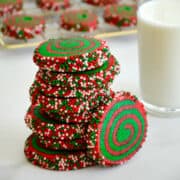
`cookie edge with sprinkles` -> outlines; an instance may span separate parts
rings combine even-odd
[[[115,99],[113,101],[109,101],[106,105],[101,107],[101,113],[99,117],[102,118],[104,113],[107,109],[105,109],[119,98],[123,100],[125,99],[130,100],[135,103],[134,106],[140,110],[144,123],[144,131],[142,135],[142,140],[137,148],[134,152],[130,154],[126,157],[121,159],[116,162],[117,161],[112,161],[106,158],[105,157],[101,152],[100,147],[99,137],[101,132],[102,122],[103,124],[103,119],[100,119],[97,124],[90,124],[87,131],[89,135],[88,142],[87,140],[88,152],[88,156],[94,160],[98,164],[104,166],[110,166],[122,164],[124,163],[133,157],[139,150],[142,146],[143,143],[145,142],[147,134],[147,125],[148,127],[147,121],[146,110],[145,112],[144,106],[135,96],[130,94],[129,92],[122,91],[116,93],[113,99]],[[130,109],[125,109],[128,110]]]

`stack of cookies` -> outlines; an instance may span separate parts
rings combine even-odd
[[[57,39],[52,39],[42,43],[35,49],[33,61],[38,65],[39,69],[36,75],[35,80],[30,89],[31,105],[26,115],[25,120],[28,127],[34,132],[26,141],[24,151],[27,158],[30,162],[41,167],[54,170],[71,170],[99,164],[99,165],[110,166],[120,164],[127,160],[135,154],[140,147],[145,138],[147,125],[146,116],[143,105],[138,101],[136,97],[126,92],[113,93],[109,88],[116,74],[119,74],[119,65],[115,57],[111,54],[105,41],[92,38],[76,37],[75,38]]]

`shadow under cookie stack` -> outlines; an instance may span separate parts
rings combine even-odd
[[[33,60],[38,65],[39,69],[36,75],[35,80],[30,88],[31,105],[27,112],[25,119],[26,124],[34,133],[26,140],[24,152],[28,160],[33,164],[47,169],[58,170],[70,170],[83,168],[89,166],[98,165],[109,166],[121,164],[132,157],[138,151],[145,139],[147,128],[146,114],[143,105],[138,101],[136,97],[127,92],[122,92],[114,93],[110,88],[114,78],[119,72],[119,65],[117,60],[111,53],[105,41],[99,40],[94,38],[74,37],[76,38],[56,39],[51,39],[39,45],[35,50]]]

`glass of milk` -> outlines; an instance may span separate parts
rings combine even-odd
[[[140,85],[141,96],[144,103],[148,111],[161,114],[168,115],[180,113],[180,0],[160,0],[158,1],[150,1],[145,3],[139,7],[138,14],[138,37],[139,59]]]

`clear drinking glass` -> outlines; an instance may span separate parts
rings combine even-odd
[[[158,0],[154,1],[151,1],[144,3],[139,7],[138,12],[138,37],[139,59],[140,82],[140,86],[141,96],[143,101],[148,111],[155,113],[169,115],[177,113],[180,114],[180,1],[172,0]]]

